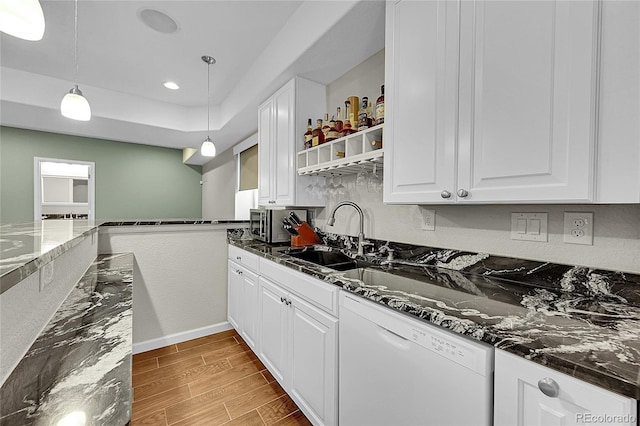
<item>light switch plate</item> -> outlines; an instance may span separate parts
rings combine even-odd
[[[593,212],[564,212],[564,242],[570,244],[593,245]]]
[[[430,231],[435,231],[435,220],[436,214],[435,210],[431,209],[421,209],[422,219],[422,225],[420,229]]]
[[[547,231],[548,213],[512,213],[511,218],[511,240],[521,240],[543,242],[547,242],[548,235]]]
[[[45,287],[51,283],[54,279],[55,274],[54,265],[54,260],[41,267],[39,273],[40,275],[39,291],[43,291]]]

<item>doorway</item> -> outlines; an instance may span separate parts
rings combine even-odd
[[[55,219],[82,219],[95,220],[95,166],[93,162],[34,157],[34,220]]]

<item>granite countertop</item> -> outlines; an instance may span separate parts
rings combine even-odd
[[[625,396],[640,400],[640,275],[494,256],[482,253],[474,253],[371,240],[375,243],[366,259],[373,265],[371,269],[385,272],[391,275],[379,274],[373,282],[362,268],[356,272],[339,272],[304,261],[283,253],[283,248],[253,241],[229,240],[233,245],[338,286],[345,290],[393,309],[489,344],[566,374]],[[322,236],[325,244],[354,257],[355,238],[328,234]],[[386,265],[387,251],[394,249],[396,261]]]
[[[0,295],[54,259],[78,244],[86,237],[97,231],[99,227],[115,226],[202,225],[239,224],[249,223],[248,221],[223,219],[217,220],[183,219],[172,219],[131,221],[113,220],[93,221],[75,219],[71,220],[45,220],[27,223],[0,225]]]
[[[122,425],[129,423],[131,413],[132,284],[133,275],[133,254],[100,255],[76,285],[48,324],[0,389],[0,425],[44,425],[67,424]]]

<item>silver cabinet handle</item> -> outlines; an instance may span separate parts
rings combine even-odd
[[[538,387],[542,393],[549,397],[554,398],[558,397],[559,393],[559,386],[557,382],[550,378],[544,378],[538,381]]]
[[[450,198],[452,194],[448,191],[444,190],[441,193],[441,197],[445,199],[446,199]]]
[[[241,259],[241,256],[237,256],[236,259],[236,260],[241,261],[242,257]]]
[[[289,305],[289,307],[292,303],[290,299],[286,301],[287,305]]]
[[[281,302],[284,303],[285,301],[286,300],[282,297],[280,297]]]
[[[469,193],[468,191],[464,189],[460,189],[459,191],[458,189],[457,195],[462,198],[468,197]]]

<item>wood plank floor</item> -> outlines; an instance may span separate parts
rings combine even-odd
[[[277,425],[307,425],[311,424],[253,353],[234,329],[220,333],[133,355],[133,392],[134,396],[131,425],[243,425],[252,426]]]

